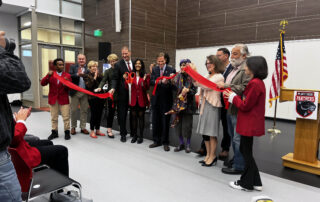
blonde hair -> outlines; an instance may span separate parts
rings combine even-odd
[[[97,66],[98,68],[98,62],[93,60],[92,60],[90,61],[89,61],[88,65],[87,65],[90,70],[92,66]]]
[[[108,55],[107,59],[109,62],[112,61],[117,61],[118,60],[118,56],[116,54],[112,53],[113,54]]]

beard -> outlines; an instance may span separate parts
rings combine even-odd
[[[237,67],[241,65],[245,60],[246,59],[238,58],[236,59],[231,59],[230,62],[233,67]]]

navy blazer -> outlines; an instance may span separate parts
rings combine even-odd
[[[70,67],[69,74],[71,75],[72,83],[73,83],[78,86],[79,84],[80,77],[77,75],[79,66],[80,65],[76,64]],[[75,94],[77,91],[70,88],[69,93],[70,96],[76,95]],[[86,65],[84,67],[85,69],[84,74],[87,74],[89,71]]]
[[[170,81],[166,84],[159,83],[157,86],[156,92],[155,95],[152,96],[152,101],[151,99],[152,106],[156,106],[156,105],[165,107],[163,108],[168,111],[172,106],[173,100],[173,93],[174,87],[171,83],[171,81]],[[150,83],[153,87],[155,84],[155,82],[158,77],[160,77],[160,68],[159,66],[155,66],[153,70],[151,75],[151,79]],[[164,70],[163,76],[170,76],[171,73],[175,74],[176,72],[176,70],[170,66],[166,65],[165,72]]]

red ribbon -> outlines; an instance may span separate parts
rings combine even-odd
[[[76,85],[70,81],[67,80],[60,76],[55,72],[53,72],[53,77],[57,79],[63,84],[68,87],[74,90],[76,90],[84,93],[90,95],[103,99],[110,97],[112,99],[113,99],[113,95],[109,93],[97,94],[90,91],[84,89]]]
[[[222,93],[227,90],[231,91],[231,88],[221,89],[215,84],[217,83],[212,82],[204,77],[194,70],[189,66],[187,66],[183,68],[183,69],[189,76],[201,84],[206,86],[211,89]],[[225,105],[225,109],[228,109],[229,107],[229,103],[227,98],[223,97],[223,98]]]
[[[178,73],[175,74],[169,77],[167,76],[162,76],[157,78],[155,82],[155,86],[154,87],[152,95],[153,94],[154,96],[157,88],[157,86],[160,80],[165,79],[170,80],[168,79],[173,79]]]
[[[230,88],[222,89],[221,89],[213,82],[212,82],[198,73],[199,72],[194,71],[190,66],[187,66],[182,69],[188,74],[188,75],[196,81],[203,85],[204,85],[211,89],[222,93],[227,90],[231,90]],[[169,77],[165,76],[159,77],[156,79],[155,86],[153,91],[153,95],[155,95],[156,90],[159,80],[164,79],[173,79],[177,74],[177,73],[174,75]],[[227,98],[223,97],[223,98],[225,105],[225,109],[228,109],[229,107],[229,103]]]

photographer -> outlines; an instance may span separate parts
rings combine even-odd
[[[14,93],[20,93],[25,91],[30,88],[31,83],[29,79],[26,74],[24,66],[19,58],[13,55],[13,52],[15,48],[15,44],[12,40],[8,40],[4,37],[6,32],[0,30],[0,201],[12,202],[21,201],[21,190],[19,182],[13,165],[10,158],[7,148],[11,142],[13,137],[14,131],[14,122],[10,105],[8,101],[7,94]]]

